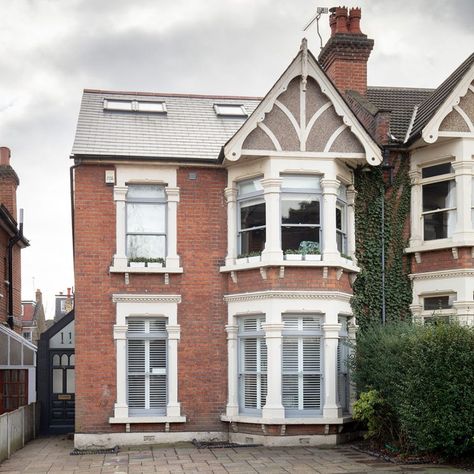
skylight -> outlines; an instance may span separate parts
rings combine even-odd
[[[141,112],[162,113],[166,113],[167,111],[165,102],[149,101],[126,100],[104,99],[104,109],[107,110],[126,111]]]
[[[228,116],[245,117],[249,116],[243,104],[214,104],[214,108],[217,115],[222,116]]]

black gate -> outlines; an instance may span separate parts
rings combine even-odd
[[[38,346],[38,400],[41,405],[41,429],[43,433],[67,433],[74,432],[75,412],[75,362],[74,339],[74,311],[71,311],[58,321],[42,334]]]

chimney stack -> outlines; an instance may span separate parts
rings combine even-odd
[[[11,152],[9,148],[7,147],[0,147],[0,166],[6,166],[10,165],[10,160]]]
[[[349,90],[354,90],[365,96],[367,91],[367,62],[375,42],[360,31],[361,8],[352,8],[348,11],[347,7],[335,7],[330,9],[329,23],[331,28],[331,37],[322,50],[317,60],[342,94]]]
[[[0,204],[3,204],[14,218],[17,219],[16,212],[16,193],[19,182],[18,176],[10,164],[11,153],[9,148],[1,146],[0,149]]]

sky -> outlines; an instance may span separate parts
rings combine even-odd
[[[12,152],[11,164],[19,175],[18,206],[25,209],[24,231],[31,244],[22,254],[22,299],[33,299],[36,287],[42,290],[47,318],[54,316],[54,294],[74,286],[71,228],[69,178],[70,157],[83,88],[117,90],[263,96],[270,88],[297,53],[302,38],[307,37],[310,50],[317,56],[320,46],[315,23],[305,33],[301,30],[314,15],[317,7],[340,6],[334,2],[299,0],[0,0],[1,21],[0,34],[0,146],[8,146]],[[345,2],[346,7],[360,6],[362,10],[361,30],[376,42],[368,64],[368,84],[374,86],[437,87],[472,51],[474,42],[474,0],[360,0]],[[329,38],[328,15],[322,15],[320,29],[324,42]]]

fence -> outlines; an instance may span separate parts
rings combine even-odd
[[[16,451],[22,448],[29,441],[35,438],[38,431],[39,421],[39,415],[38,408],[36,403],[32,403],[28,405],[21,407],[16,410],[0,415],[0,462],[8,458]]]

